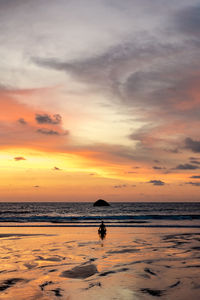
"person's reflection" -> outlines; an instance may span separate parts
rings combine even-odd
[[[103,238],[104,240],[106,236],[106,227],[103,221],[102,221],[99,227],[98,232],[100,238],[103,242]]]

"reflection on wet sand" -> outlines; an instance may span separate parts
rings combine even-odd
[[[105,239],[107,231],[106,227],[103,221],[102,221],[100,225],[98,230],[98,234],[102,242],[101,243],[102,248],[103,246],[103,240]]]
[[[101,242],[101,247],[105,246],[104,245],[103,240],[105,239],[107,231],[106,227],[103,221],[102,221],[99,227],[98,232],[99,237]]]
[[[30,300],[39,299],[43,300],[56,299],[74,300],[81,299],[85,300],[108,299],[126,300],[133,299],[152,299],[158,297],[162,299],[178,300],[199,299],[200,287],[199,281],[200,277],[199,273],[200,265],[199,261],[200,233],[194,230],[181,230],[174,229],[158,231],[158,229],[148,229],[148,233],[143,229],[109,228],[109,236],[97,235],[97,228],[32,228],[29,236],[27,228],[1,228],[0,257],[1,261],[0,272],[0,300]]]

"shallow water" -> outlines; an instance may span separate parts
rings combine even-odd
[[[1,239],[0,252],[1,265],[0,270],[0,299],[18,300],[37,299],[63,299],[67,300],[88,299],[92,300],[105,299],[122,299],[126,300],[133,299],[154,299],[158,297],[162,299],[186,299],[199,299],[200,291],[199,281],[200,277],[200,234],[197,229],[185,229],[119,228],[109,228],[105,240],[100,240],[96,228],[0,228]]]
[[[2,203],[0,205],[0,226],[12,225],[29,226],[51,226],[57,225],[58,226],[88,226],[93,227],[99,225],[100,220],[104,220],[108,226],[113,226],[120,227],[124,226],[129,227],[181,227],[200,227],[200,203],[195,202],[181,203],[172,202],[172,203],[161,202],[157,203],[153,202],[144,203],[138,202],[127,202],[119,203],[111,202],[109,207],[94,207],[92,203],[76,203],[56,202],[44,203],[40,202],[12,203]]]

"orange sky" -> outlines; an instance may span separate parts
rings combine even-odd
[[[117,1],[111,5],[106,1],[87,0],[84,5],[78,0],[69,3],[63,0],[53,1],[28,1],[19,0],[19,6],[0,2],[0,34],[3,40],[0,54],[0,156],[1,160],[0,181],[0,201],[93,201],[100,197],[110,201],[199,201],[200,191],[200,143],[199,128],[200,124],[199,49],[199,25],[196,18],[196,0],[190,3],[169,1],[168,6],[162,6],[156,1]]]

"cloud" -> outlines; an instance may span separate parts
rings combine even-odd
[[[191,164],[185,163],[187,164],[179,164],[178,167],[177,165],[175,169],[178,170],[192,170],[197,169],[200,167]]]
[[[147,183],[152,183],[152,184],[157,186],[161,186],[165,185],[165,182],[164,182],[160,180],[151,180]]]
[[[42,91],[41,87],[40,89],[10,90],[0,90],[0,148],[22,148],[42,150],[65,149],[68,148],[68,143],[66,146],[66,136],[70,133],[66,130],[59,124],[55,125],[49,124],[43,124],[46,126],[39,126],[35,121],[36,110],[34,106],[31,104],[35,94],[39,95]],[[55,131],[59,133],[59,139],[58,138],[56,143],[51,141],[58,135],[50,133],[47,139],[47,131],[37,132],[38,129],[43,129],[45,127],[49,130]],[[30,105],[22,103],[19,99],[26,98],[27,102],[30,101]],[[43,114],[49,115],[47,109]],[[46,137],[44,140],[44,135],[46,132]]]
[[[200,165],[200,162],[196,160],[191,160],[189,161],[193,164],[197,164]]]
[[[33,57],[32,62],[41,67],[62,71],[72,75],[73,77],[94,87],[101,88],[101,92],[105,92],[108,94],[113,94],[121,100],[124,104],[134,106],[134,105],[143,106],[141,102],[148,102],[148,105],[153,104],[155,96],[153,92],[168,86],[165,82],[167,78],[164,75],[164,70],[160,70],[154,67],[152,71],[146,68],[146,64],[154,66],[154,65],[158,60],[158,58],[164,58],[177,54],[182,51],[182,47],[174,46],[173,44],[160,42],[160,41],[147,35],[143,41],[139,36],[137,37],[129,37],[128,41],[123,41],[117,45],[108,48],[102,53],[86,58],[79,59],[71,61],[60,60],[59,58],[49,58]],[[146,96],[151,94],[151,99]],[[158,102],[158,94],[155,101]],[[140,67],[138,72],[138,66]],[[167,66],[162,66],[163,68]]]
[[[38,185],[36,185],[32,187],[36,188],[40,188],[40,186]]]
[[[57,131],[53,130],[52,130],[45,128],[40,128],[36,130],[38,131],[36,132],[46,135],[57,135],[57,136],[61,134]]]
[[[189,178],[197,179],[200,179],[200,175],[194,175]]]
[[[151,167],[156,170],[160,170],[167,169],[165,167],[155,166]]]
[[[196,157],[191,157],[188,159],[193,160],[199,160],[200,158]]]
[[[125,188],[128,186],[125,184],[121,185],[115,185],[114,188],[118,189]]]
[[[24,125],[28,124],[27,123],[24,118],[19,118],[18,121],[20,124]]]
[[[182,27],[187,10],[187,19],[193,19],[192,15],[196,13],[194,8],[191,13],[191,7],[184,3],[181,5],[170,4],[170,23],[165,14],[160,30],[161,34],[153,34],[149,31],[142,31],[129,36],[113,46],[107,47],[95,54],[91,54],[91,56],[75,58],[68,60],[66,58],[57,56],[47,58],[43,57],[33,57],[32,62],[38,66],[67,73],[76,81],[80,81],[87,85],[88,90],[109,96],[110,101],[126,109],[133,114],[137,115],[139,121],[141,120],[149,124],[141,129],[133,131],[129,138],[140,143],[143,148],[151,143],[151,146],[161,148],[172,153],[179,153],[177,145],[183,133],[188,135],[195,130],[193,123],[199,121],[199,95],[200,63],[199,45],[195,39],[187,36],[188,42],[186,43],[182,33]],[[169,38],[169,29],[173,34]]]
[[[192,150],[192,151],[197,153],[200,152],[200,141],[196,141],[191,138],[190,139],[189,137],[185,139],[185,144],[186,148]]]
[[[196,37],[198,37],[200,34],[200,5],[198,4],[196,5],[192,5],[181,10],[175,15],[175,23],[177,27],[181,32],[190,36],[192,35]]]
[[[62,117],[58,114],[54,114],[52,117],[48,114],[36,114],[35,118],[38,124],[60,124],[62,119]]]
[[[55,167],[52,169],[58,171],[63,169],[59,169],[61,168],[55,166]]]
[[[186,182],[186,184],[189,184],[195,186],[200,186],[200,182]]]
[[[14,157],[15,162],[16,161],[19,161],[26,160],[26,158],[20,156],[18,157]]]

